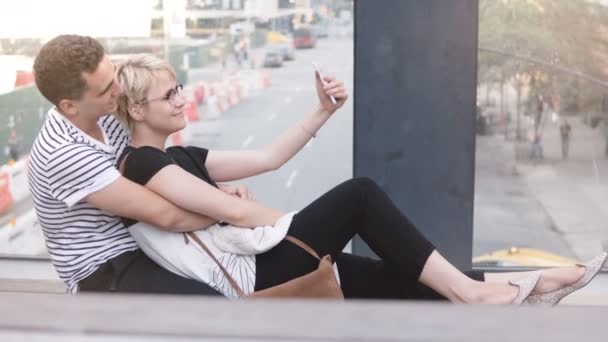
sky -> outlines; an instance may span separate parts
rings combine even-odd
[[[8,7],[4,1],[0,13],[0,38],[50,38],[59,34],[74,33],[99,37],[149,37],[152,6],[153,0],[104,0],[100,1],[90,0],[11,0]]]

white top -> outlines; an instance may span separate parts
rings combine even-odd
[[[256,270],[255,255],[262,253],[272,248],[284,239],[294,216],[296,212],[291,212],[278,219],[274,226],[257,227],[253,229],[241,228],[233,226],[226,226],[214,225],[206,229],[195,232],[242,289],[247,294],[254,291]],[[193,240],[186,244],[184,234],[161,230],[142,222],[138,222],[128,228],[131,234],[144,253],[161,266],[166,269],[183,277],[197,280],[208,284],[229,298],[234,299],[238,296],[217,265]]]

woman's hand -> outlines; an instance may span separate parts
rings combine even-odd
[[[227,194],[238,197],[242,199],[249,200],[254,200],[254,199],[253,195],[245,185],[236,185],[222,184],[218,184],[219,189],[226,193]]]
[[[315,72],[316,87],[317,93],[321,107],[325,110],[332,114],[344,104],[348,98],[348,93],[342,81],[339,81],[333,77],[329,77],[325,76],[324,80],[326,83],[325,87],[322,82],[318,72]],[[329,96],[334,96],[337,104],[333,104]]]

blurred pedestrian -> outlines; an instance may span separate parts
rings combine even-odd
[[[602,131],[605,141],[605,158],[608,159],[608,119],[604,118],[602,120],[602,127],[603,133]]]
[[[571,131],[571,127],[568,121],[565,118],[559,126],[560,130],[561,145],[562,151],[562,159],[568,159]]]
[[[20,155],[19,142],[16,131],[13,129],[11,132],[9,136],[8,145],[8,152],[10,160],[14,161],[15,162],[19,159]]]
[[[539,132],[535,130],[534,131],[532,135],[532,140],[531,144],[530,157],[531,160],[540,160],[544,159],[543,152],[541,141],[541,136]]]

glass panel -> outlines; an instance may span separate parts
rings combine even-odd
[[[608,96],[606,78],[608,74],[608,2],[580,0],[559,1],[545,0],[479,0],[479,58],[476,127],[477,136],[476,155],[474,233],[474,265],[539,266],[572,263],[574,259],[584,260],[600,252],[608,235],[607,223],[608,213],[604,207],[608,200]]]
[[[28,151],[51,106],[37,91],[32,73],[33,60],[43,43],[60,33],[86,34],[99,38],[114,61],[139,53],[152,53],[169,60],[175,69],[186,94],[188,127],[171,138],[171,144],[195,145],[215,149],[261,149],[285,129],[295,124],[315,109],[318,101],[315,89],[313,62],[319,65],[325,74],[343,80],[352,95],[353,43],[352,1],[328,0],[269,1],[265,0],[154,0],[136,1],[106,0],[91,12],[91,3],[74,0],[14,0],[0,12],[0,19],[3,23],[0,33],[0,210],[0,254],[18,256],[46,256],[43,234],[33,209],[26,177]],[[298,210],[337,183],[352,176],[352,99],[329,121],[298,155],[277,171],[241,182],[250,187],[257,200],[284,210]],[[295,30],[306,30],[307,34],[294,37]],[[118,25],[108,25],[108,18]]]

